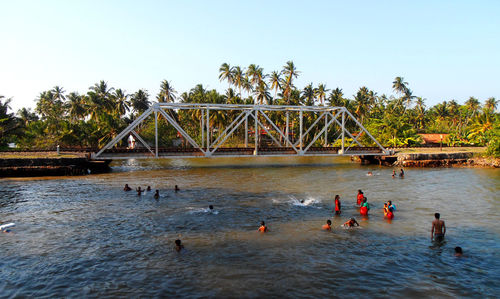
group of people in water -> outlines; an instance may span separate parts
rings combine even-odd
[[[137,195],[140,196],[144,193],[149,192],[152,190],[150,186],[146,186],[148,187],[146,189],[142,189],[140,185],[138,188],[136,188]],[[123,190],[127,192],[130,191],[132,191],[132,188],[127,184],[126,183]],[[153,196],[155,199],[159,199],[160,196],[158,188],[157,190],[156,188],[155,193]],[[174,190],[176,192],[180,191],[178,185],[175,185]]]

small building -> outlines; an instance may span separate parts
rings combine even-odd
[[[446,140],[449,134],[439,133],[434,133],[432,134],[418,134],[422,139],[424,144],[427,145],[437,145]]]

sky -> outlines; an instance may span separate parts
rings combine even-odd
[[[404,77],[414,95],[427,99],[427,107],[452,98],[463,104],[471,95],[483,102],[490,97],[500,98],[500,1],[403,1],[292,1],[202,1],[187,0],[181,1],[110,1],[0,0],[0,95],[12,99],[11,106],[14,111],[23,107],[34,107],[36,97],[43,91],[60,85],[68,92],[86,93],[89,87],[103,79],[111,86],[132,93],[141,88],[147,89],[153,101],[162,80],[168,80],[179,94],[201,83],[207,88],[225,92],[228,83],[219,81],[219,67],[224,63],[245,67],[253,63],[263,68],[265,73],[280,70],[291,59],[301,73],[295,84],[300,89],[311,82],[316,86],[323,82],[329,89],[341,87],[346,97],[351,98],[362,85],[380,94],[393,95],[392,83],[397,76]]]

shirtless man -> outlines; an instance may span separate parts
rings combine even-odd
[[[431,240],[435,240],[435,241],[439,242],[443,241],[446,231],[445,222],[442,220],[440,220],[440,215],[439,213],[435,213],[435,219],[432,223],[431,236]]]

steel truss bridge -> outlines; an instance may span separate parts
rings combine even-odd
[[[92,154],[93,159],[166,158],[217,157],[219,156],[234,157],[263,156],[322,156],[385,155],[390,154],[362,125],[345,107],[311,106],[253,105],[188,103],[155,103],[112,140],[96,153]],[[159,147],[159,129],[158,122],[161,117],[175,129],[186,145],[178,146]],[[150,121],[154,116],[154,141],[146,142],[138,132],[145,121]],[[193,130],[192,120],[189,130],[184,126],[188,121],[178,121],[172,112],[178,112],[185,110],[193,115],[197,115],[196,123],[197,129]],[[131,135],[134,137],[142,147],[135,148],[115,147],[119,142]],[[235,139],[235,132],[239,133],[242,143],[235,147],[228,147],[226,143],[231,136]],[[227,119],[225,127],[215,127],[214,115],[224,115]],[[365,134],[377,146],[373,147],[362,146],[360,137]],[[280,117],[285,126],[280,128],[272,119]],[[350,121],[351,132],[345,125]],[[306,126],[305,117],[309,117]],[[264,138],[267,143],[263,145]]]

